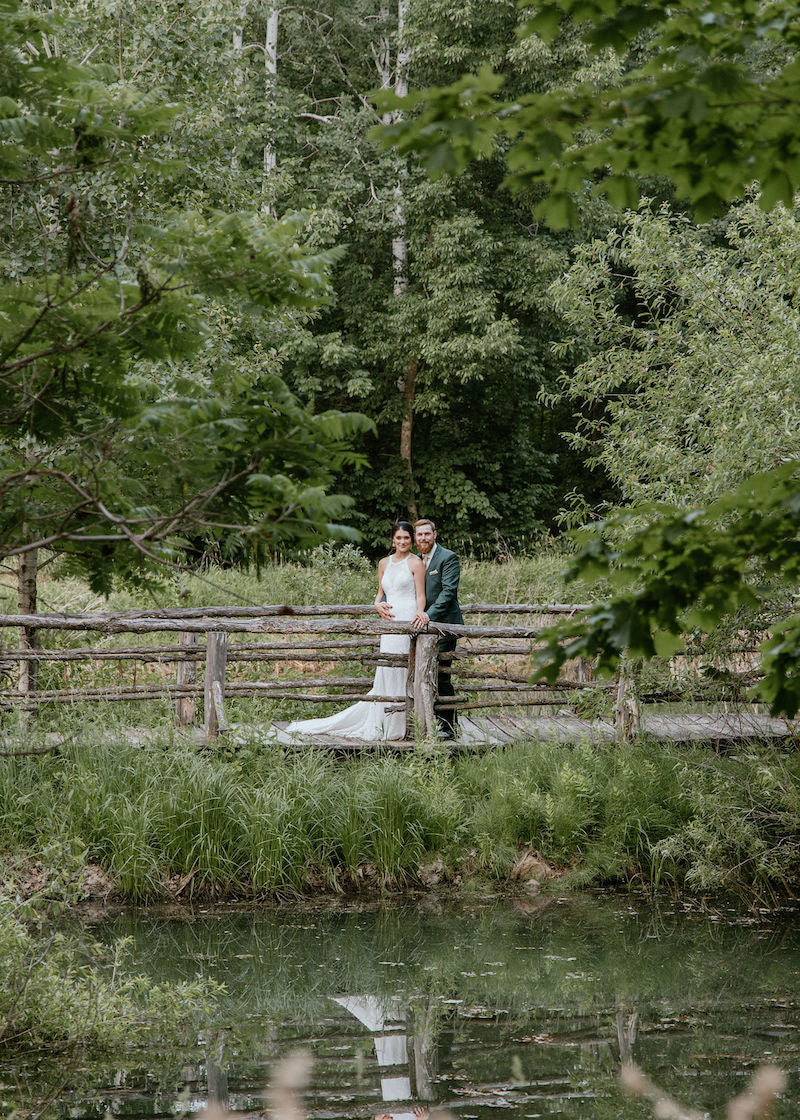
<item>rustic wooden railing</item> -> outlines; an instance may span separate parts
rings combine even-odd
[[[0,708],[35,709],[47,703],[174,700],[176,723],[187,726],[196,723],[198,698],[203,697],[204,736],[210,740],[229,729],[225,700],[246,697],[298,702],[305,707],[366,701],[386,704],[406,714],[406,734],[428,735],[435,729],[438,639],[443,634],[457,637],[460,644],[450,658],[457,696],[445,704],[463,711],[562,706],[570,693],[588,688],[614,692],[616,732],[630,738],[639,728],[639,702],[675,699],[678,691],[668,689],[637,697],[629,667],[624,665],[616,681],[593,683],[590,664],[578,661],[554,684],[530,683],[528,660],[538,637],[557,619],[586,609],[586,604],[469,604],[463,608],[466,617],[527,616],[526,625],[432,624],[428,631],[414,635],[408,622],[383,622],[369,605],[226,607],[47,615],[0,615],[0,631],[73,633],[175,635],[174,643],[119,647],[84,645],[71,648],[7,648],[0,649],[0,667],[9,685],[0,689]],[[377,665],[408,668],[406,697],[368,695],[374,676],[337,676],[329,671],[335,665],[357,662],[372,673]],[[120,684],[68,687],[67,678],[70,663],[116,662],[121,677],[124,663],[132,664],[132,680]],[[292,664],[298,673],[310,664],[314,674],[270,680],[233,679],[230,666],[249,663]],[[64,664],[64,688],[30,687],[38,678],[30,667],[48,662]],[[382,634],[408,634],[412,637],[409,655],[382,654],[378,645]],[[176,665],[175,680],[136,681],[137,665],[153,666]],[[753,664],[745,659],[736,680],[742,685],[753,678]],[[197,665],[206,664],[202,682],[198,680]],[[248,636],[251,641],[231,640],[231,636]],[[709,699],[720,691],[708,688]],[[18,669],[17,686],[10,679]]]

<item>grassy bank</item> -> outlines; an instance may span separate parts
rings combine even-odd
[[[506,883],[522,852],[535,851],[572,884],[630,884],[704,892],[728,891],[769,900],[794,892],[800,868],[800,757],[755,745],[721,758],[702,746],[682,748],[644,742],[628,747],[523,743],[479,757],[452,759],[446,756],[380,757],[342,763],[313,752],[290,759],[256,741],[227,756],[212,756],[180,743],[140,746],[87,735],[66,744],[58,754],[0,759],[0,847],[10,861],[100,865],[117,895],[136,900],[161,897],[248,897],[383,885],[394,886],[484,879]]]

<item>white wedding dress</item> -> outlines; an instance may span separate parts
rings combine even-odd
[[[331,716],[292,722],[282,729],[278,729],[276,736],[279,741],[286,742],[308,736],[327,735],[356,740],[403,739],[405,732],[405,710],[387,711],[387,705],[378,702],[360,701]],[[382,585],[386,600],[391,605],[395,621],[412,621],[417,610],[414,578],[407,557],[395,562],[390,556],[384,572]],[[373,685],[368,695],[396,696],[401,705],[406,697],[407,669],[403,667],[377,667]],[[380,643],[380,652],[390,654],[408,654],[411,640],[405,635],[382,635]]]

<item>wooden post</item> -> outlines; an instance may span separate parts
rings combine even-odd
[[[416,656],[416,635],[412,635],[410,639],[410,644],[408,658],[408,671],[406,685],[405,718],[405,730],[404,737],[410,740],[413,723],[412,720],[414,709],[415,670]]]
[[[18,610],[21,615],[35,615],[37,610],[37,593],[38,549],[32,549],[20,554],[18,564]],[[38,660],[22,660],[20,664],[19,681],[19,692],[26,693],[36,691],[38,686],[39,665]],[[41,644],[38,630],[30,626],[22,626],[20,630],[20,649],[25,650],[37,650]]]
[[[438,636],[434,634],[420,633],[416,639],[415,669],[414,680],[414,709],[416,717],[418,734],[422,736],[432,735],[436,733],[435,704],[437,698]]]
[[[579,684],[587,684],[593,682],[593,662],[589,659],[578,657],[576,667],[576,679]]]
[[[195,696],[179,696],[175,703],[175,720],[177,725],[182,726],[193,725],[196,720],[196,714],[197,702]],[[195,685],[197,678],[197,663],[194,659],[178,661],[176,687]],[[182,632],[179,637],[180,646],[192,650],[197,647],[198,637],[195,632]]]
[[[636,695],[632,671],[629,660],[624,656],[620,662],[619,676],[616,693],[615,718],[615,727],[618,738],[628,740],[636,736],[640,730],[640,709],[638,699]]]
[[[212,697],[217,721],[218,731],[221,734],[229,732],[229,726],[224,708],[224,698],[223,687],[217,679],[212,682]]]
[[[224,696],[227,653],[227,632],[208,632],[204,695],[204,725],[206,742],[216,738],[220,730],[227,730],[227,724],[221,729],[218,709],[222,709],[222,700]],[[215,683],[219,689],[215,703]]]

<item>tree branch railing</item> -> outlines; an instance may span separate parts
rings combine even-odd
[[[0,614],[0,632],[13,628],[26,635],[52,632],[116,635],[164,635],[166,643],[116,647],[85,645],[71,648],[0,648],[0,670],[7,679],[18,669],[21,686],[0,688],[0,708],[34,711],[44,703],[174,701],[176,724],[190,726],[196,722],[199,698],[203,697],[204,733],[209,741],[230,728],[225,701],[248,697],[326,705],[364,701],[384,704],[406,713],[406,735],[426,736],[436,731],[438,638],[447,634],[468,643],[447,654],[456,683],[456,696],[440,706],[465,711],[557,707],[588,688],[614,701],[616,734],[627,739],[639,730],[639,703],[678,699],[681,691],[671,686],[637,696],[630,667],[624,663],[617,682],[593,682],[590,663],[576,662],[573,676],[565,675],[553,684],[529,681],[525,664],[542,633],[560,617],[586,610],[587,604],[478,604],[462,607],[465,616],[527,616],[531,624],[431,624],[425,633],[414,634],[408,622],[378,620],[371,605],[188,608],[77,614]],[[404,667],[408,669],[406,697],[369,695],[372,676],[338,676],[322,667],[356,663],[366,666]],[[133,680],[110,685],[68,685],[72,665],[115,663],[122,677],[124,664],[131,666]],[[267,681],[231,679],[230,667],[262,662],[293,668],[300,675]],[[709,681],[694,689],[700,699],[715,699],[727,689],[728,698],[758,677],[752,666],[731,676],[725,686]],[[31,669],[48,663],[63,668],[64,686],[30,688]],[[382,653],[377,644],[383,634],[411,635],[409,655]],[[177,667],[175,681],[160,679],[136,683],[137,665]],[[198,681],[198,663],[205,663],[204,679]],[[508,658],[524,659],[522,665],[508,665]],[[248,634],[250,641],[229,639]],[[310,675],[306,666],[321,667]]]

